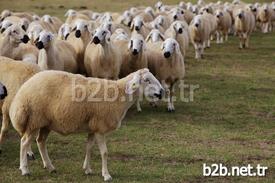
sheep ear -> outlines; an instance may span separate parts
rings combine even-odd
[[[161,50],[165,49],[164,48],[164,41],[161,45]]]
[[[134,27],[134,25],[133,20],[131,24],[130,30],[133,31]]]
[[[137,89],[139,89],[141,81],[141,78],[140,71],[136,71],[138,72],[135,72],[133,78],[129,81],[127,82],[125,90],[125,93],[129,95],[133,94]]]
[[[128,49],[130,50],[132,48],[133,42],[131,39],[128,44]]]
[[[146,37],[145,41],[147,42],[151,39],[152,33],[151,33]]]
[[[107,42],[110,42],[111,34],[111,32],[107,31],[106,37],[105,38]]]

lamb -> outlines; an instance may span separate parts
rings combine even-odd
[[[156,43],[158,44],[149,44],[148,46],[148,50],[150,54],[148,54],[148,67],[151,72],[155,75],[157,79],[161,82],[167,96],[168,106],[168,111],[171,112],[175,111],[174,102],[174,88],[177,82],[184,78],[185,72],[184,59],[180,51],[179,45],[176,40],[172,38],[167,38],[162,44]]]
[[[165,40],[165,38],[163,34],[157,29],[155,29],[151,30],[151,31],[147,37],[145,41],[148,43],[155,43],[160,42]]]
[[[179,43],[181,52],[183,56],[186,56],[186,52],[188,48],[189,44],[189,33],[188,24],[184,21],[174,21],[166,31],[165,34],[165,38],[173,38]]]
[[[215,11],[215,15],[216,15],[218,21],[217,34],[217,43],[223,43],[223,40],[227,41],[228,39],[228,34],[232,26],[232,20],[230,15],[227,11],[219,9]]]
[[[38,64],[42,70],[61,70],[73,73],[77,73],[78,69],[76,58],[76,53],[73,47],[67,42],[62,40],[58,40],[52,33],[46,31],[43,31],[39,34],[39,38],[37,39],[36,46],[40,51],[39,52]]]
[[[11,103],[15,95],[22,84],[35,74],[40,71],[37,65],[18,61],[5,57],[0,57],[0,81],[4,83],[6,88],[7,88],[8,94],[5,99],[6,100],[0,101],[0,115],[2,115],[2,124],[0,136],[0,147],[3,143],[10,123],[9,111]],[[34,156],[30,148],[28,152],[29,157],[33,160]],[[5,96],[5,94],[1,96]]]
[[[7,90],[5,86],[0,82],[0,100],[4,99],[7,95]]]
[[[255,18],[253,14],[250,10],[238,9],[237,14],[237,15],[235,18],[235,23],[234,25],[236,33],[239,36],[240,42],[239,48],[241,49],[244,48],[248,48],[249,46],[249,39],[250,35],[253,31],[255,28]]]
[[[205,45],[208,40],[209,42],[211,31],[210,24],[206,17],[202,15],[196,15],[192,21],[189,26],[190,39],[195,49],[195,57],[196,59],[200,59],[203,57],[204,49],[204,45]]]
[[[5,56],[16,60],[22,60],[22,61],[36,64],[37,62],[38,54],[38,50],[33,45],[29,44],[27,44],[29,40],[29,38],[24,30],[18,25],[11,25],[3,34],[3,38],[0,42],[0,54],[1,56]]]
[[[114,79],[114,80],[118,79],[121,62],[121,60],[119,57],[119,52],[118,50],[113,43],[110,38],[111,34],[109,30],[100,27],[95,30],[92,41],[91,42],[87,47],[85,52],[84,61],[85,69],[87,73],[88,76],[96,77],[101,78]]]
[[[28,164],[26,151],[31,145],[32,140],[38,131],[37,143],[42,159],[44,166],[51,172],[55,170],[48,155],[46,145],[46,140],[51,130],[64,135],[82,132],[87,132],[88,136],[85,160],[83,166],[86,174],[91,174],[90,158],[93,143],[96,141],[99,148],[102,160],[102,174],[104,181],[108,181],[112,179],[107,168],[107,156],[106,135],[111,132],[120,127],[121,123],[128,109],[132,106],[139,96],[139,92],[144,88],[150,88],[150,90],[144,90],[145,96],[153,100],[161,99],[163,88],[157,79],[150,73],[148,69],[143,69],[135,72],[126,77],[116,81],[94,78],[87,78],[83,76],[59,71],[46,71],[37,74],[28,81],[21,87],[11,105],[10,112],[11,121],[16,130],[21,136],[20,161],[20,168],[23,175],[28,175],[30,172],[28,168]],[[75,93],[77,85],[82,87],[85,94],[83,99],[76,97]],[[115,89],[110,91],[105,87]],[[33,91],[41,91],[34,94]]]

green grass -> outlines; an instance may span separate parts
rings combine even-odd
[[[269,34],[254,33],[251,39],[251,48],[244,50],[238,50],[238,41],[236,37],[229,37],[229,42],[222,45],[217,45],[213,43],[211,48],[206,50],[205,60],[199,61],[194,60],[194,52],[191,46],[186,59],[186,67],[187,75],[184,83],[191,84],[197,84],[201,87],[196,91],[194,102],[176,102],[176,112],[172,114],[166,112],[164,102],[156,109],[151,108],[148,104],[143,104],[143,113],[137,113],[134,107],[128,112],[121,129],[109,135],[108,141],[109,157],[109,170],[113,178],[113,182],[125,183],[134,182],[162,183],[199,182],[275,182],[275,77],[275,43],[274,39],[275,33]],[[49,154],[57,170],[57,174],[50,174],[42,168],[42,162],[35,143],[33,147],[37,160],[30,162],[31,177],[20,177],[19,164],[19,138],[15,131],[11,130],[3,147],[3,151],[0,157],[0,182],[103,182],[100,175],[101,169],[101,161],[97,146],[93,149],[92,166],[94,173],[90,176],[86,176],[81,168],[84,158],[86,134],[73,135],[66,137],[53,133],[49,137],[48,144]],[[42,2],[25,0],[20,2],[13,0],[0,0],[0,9],[10,8],[9,9],[30,11],[34,10],[40,14],[47,13],[61,17],[66,9],[84,5],[97,11],[106,10],[119,11],[132,5],[154,4],[146,0],[116,1],[112,5],[110,0],[106,0],[101,4],[95,1],[81,0],[72,2],[59,0],[53,1],[47,0]],[[262,178],[256,177],[233,177],[206,178],[202,176],[202,163],[222,163],[228,166],[238,166],[250,164],[254,165],[259,164],[269,167],[267,176]],[[34,7],[38,6],[46,6],[43,10]],[[60,4],[65,4],[65,8],[57,8]]]

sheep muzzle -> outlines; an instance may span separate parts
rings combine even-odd
[[[179,28],[178,33],[180,34],[184,33],[183,32],[182,28]]]
[[[165,58],[169,58],[171,55],[171,53],[169,52],[165,52],[164,55]]]
[[[100,43],[100,41],[98,37],[96,35],[93,39],[93,43],[98,44]]]
[[[76,30],[75,35],[78,39],[79,38],[81,37],[81,31],[80,30]]]
[[[0,98],[1,100],[5,98],[7,95],[7,90],[5,86],[3,86],[2,89],[3,89],[3,93],[0,94]]]
[[[27,44],[29,40],[30,40],[28,36],[27,35],[23,35],[25,36],[21,39],[22,42],[26,44],[26,42]]]
[[[44,47],[43,43],[44,42],[40,41],[36,43],[36,47],[39,49],[43,49]]]

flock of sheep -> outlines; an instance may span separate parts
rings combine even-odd
[[[12,12],[4,9],[0,16],[0,102],[2,118],[2,125],[0,137],[0,145],[2,144],[10,122],[21,136],[20,159],[20,169],[23,175],[29,175],[28,160],[34,156],[30,146],[33,138],[38,135],[37,143],[44,165],[50,172],[55,171],[47,152],[46,140],[51,130],[65,135],[77,132],[88,132],[88,137],[85,160],[83,166],[86,174],[91,174],[90,160],[92,144],[97,141],[102,158],[102,175],[105,181],[112,180],[107,168],[107,148],[105,138],[106,134],[118,128],[128,109],[137,101],[137,108],[140,112],[139,95],[142,94],[154,99],[161,99],[164,93],[168,100],[168,111],[171,112],[175,110],[173,98],[175,84],[184,78],[185,72],[184,60],[190,43],[194,46],[196,59],[201,59],[204,54],[204,49],[210,47],[211,40],[216,39],[217,44],[227,41],[229,34],[238,36],[240,40],[239,48],[247,48],[249,44],[249,38],[252,32],[258,29],[265,33],[272,31],[275,18],[275,3],[267,4],[248,4],[235,0],[231,3],[225,2],[209,3],[199,0],[196,4],[181,2],[177,5],[165,5],[161,2],[156,3],[155,8],[149,7],[134,7],[121,13],[114,13],[110,12],[100,13],[89,10],[76,11],[71,9],[66,12],[66,19],[65,23],[56,17],[45,15],[41,17],[31,12]],[[71,83],[73,79],[77,85],[82,85],[88,94],[93,92],[99,86],[107,85],[118,89],[118,95],[126,100],[94,102],[82,101],[78,102],[72,101]],[[94,97],[103,98],[104,87],[101,87]],[[107,96],[113,96],[112,92],[108,92]],[[150,87],[149,91],[144,89]],[[135,100],[130,100],[131,96]]]

